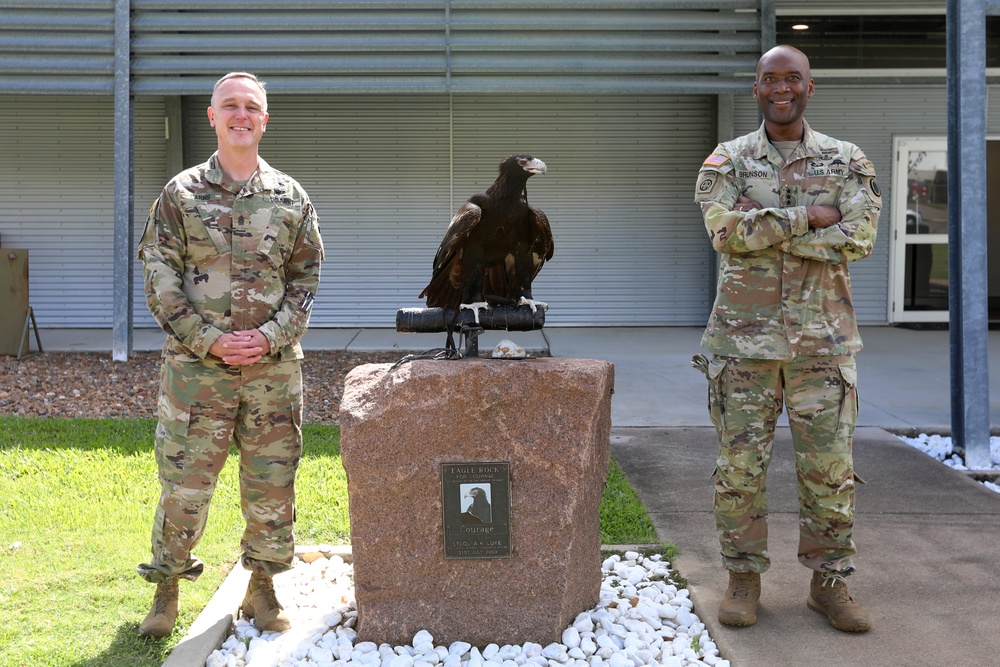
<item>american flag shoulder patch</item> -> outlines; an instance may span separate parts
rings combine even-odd
[[[707,157],[703,163],[704,166],[720,167],[730,160],[727,156],[719,154],[712,154]]]

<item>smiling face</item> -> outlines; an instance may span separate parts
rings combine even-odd
[[[258,84],[250,78],[236,77],[223,81],[213,93],[211,105],[208,109],[208,118],[218,138],[220,152],[256,152],[269,116],[266,111],[266,94]]]
[[[815,92],[808,58],[800,51],[792,47],[778,46],[764,54],[759,61],[753,95],[758,101],[765,123],[767,134],[772,141],[796,141],[802,138],[802,119],[808,100]]]

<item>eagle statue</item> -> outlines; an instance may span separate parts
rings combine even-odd
[[[529,305],[534,313],[537,307],[548,308],[543,302],[533,300],[531,285],[544,263],[553,256],[553,238],[546,214],[527,203],[526,181],[533,175],[546,173],[546,163],[528,154],[516,154],[504,158],[499,165],[497,178],[486,191],[473,195],[456,212],[435,255],[431,280],[420,294],[428,306],[449,309],[448,345],[453,351],[452,329],[461,309],[473,309],[478,324],[480,309],[490,310],[493,304]]]

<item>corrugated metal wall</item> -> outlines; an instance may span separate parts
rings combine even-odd
[[[114,0],[41,0],[29,1],[0,1],[0,89],[9,93],[46,93],[111,94],[114,83]]]
[[[673,0],[622,2],[509,0],[501,2],[451,1],[449,5],[448,42],[449,89],[455,92],[533,91],[646,93],[651,94],[675,91],[686,93],[730,89],[738,85],[737,75],[753,71],[760,51],[760,3],[755,0]]]
[[[806,118],[815,130],[857,144],[875,164],[883,197],[883,207],[876,246],[872,256],[851,265],[856,311],[862,324],[884,324],[889,321],[891,233],[892,170],[893,166],[892,144],[893,136],[947,136],[946,94],[945,85],[899,85],[887,86],[855,85],[824,85],[821,76],[816,80],[816,92],[807,109]],[[757,103],[747,95],[738,99],[736,130],[741,134],[757,128]],[[995,135],[1000,133],[1000,105],[992,104],[986,132]],[[988,92],[992,99],[1000,98],[1000,86],[990,86]]]
[[[30,300],[40,327],[109,327],[112,321],[113,173],[113,104],[111,98],[85,97],[64,98],[14,95],[5,97],[0,107],[0,184],[0,245],[29,248]],[[164,167],[162,98],[148,97],[136,103],[135,197],[137,234],[140,230],[149,205],[167,178]],[[137,308],[145,311],[139,280]]]
[[[568,91],[652,93],[674,90],[687,93],[733,88],[736,73],[752,72],[760,46],[760,0],[635,0],[631,2],[561,0],[547,1],[384,0],[364,2],[349,0],[250,0],[206,3],[201,0],[130,0],[133,91],[139,94],[200,94],[224,71],[245,70],[276,79],[275,91],[294,93]],[[109,93],[114,84],[114,0],[0,0],[0,88],[10,92]]]
[[[313,317],[313,326],[394,326],[395,309],[423,305],[416,297],[429,279],[433,256],[454,210],[470,195],[489,186],[502,156],[527,151],[546,161],[550,174],[529,180],[529,199],[548,214],[555,234],[556,254],[535,283],[535,297],[551,302],[546,325],[699,325],[706,317],[711,261],[697,208],[693,204],[693,180],[697,165],[713,144],[712,99],[706,96],[608,98],[587,96],[463,96],[452,103],[454,138],[450,138],[448,96],[407,96],[307,97],[274,95],[270,101],[271,119],[260,152],[272,165],[291,174],[305,186],[319,211],[328,258]],[[187,106],[190,163],[205,159],[215,149],[215,136],[205,120],[206,98],[193,98]]]
[[[646,0],[628,3],[566,0],[540,3],[534,0],[507,0],[503,2],[429,1],[340,2],[327,0],[298,0],[294,3],[250,0],[233,5],[192,0],[135,0],[133,73],[137,92],[192,94],[203,92],[220,71],[247,70],[275,79],[275,92],[418,92],[577,91],[658,92],[677,89],[732,87],[735,73],[752,71],[759,51],[760,26],[757,0]],[[245,49],[248,34],[255,48]]]

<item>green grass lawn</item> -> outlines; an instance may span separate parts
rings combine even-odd
[[[200,612],[237,559],[242,529],[234,453],[220,476],[206,530],[196,552],[207,566],[199,581],[181,587],[181,611],[174,634],[163,641],[138,638],[137,625],[148,609],[153,589],[134,574],[137,563],[148,561],[150,527],[158,493],[152,447],[155,420],[76,420],[0,417],[0,619],[0,665],[14,667],[152,667],[160,664]],[[339,429],[334,426],[304,426],[304,453],[297,480],[297,543],[346,544],[349,540],[346,479],[339,455]],[[657,543],[654,527],[617,466],[613,461],[601,506],[601,539],[604,544]]]

